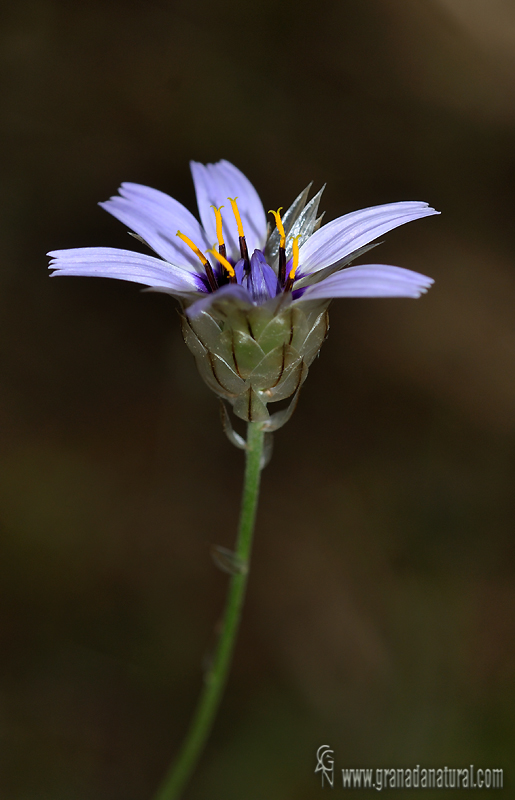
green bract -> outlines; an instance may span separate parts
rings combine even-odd
[[[299,389],[307,376],[309,367],[318,354],[329,328],[328,311],[329,300],[292,303],[291,293],[283,293],[261,305],[245,304],[228,297],[213,301],[208,309],[190,319],[186,314],[182,314],[182,328],[185,342],[194,355],[199,372],[211,390],[232,405],[235,415],[246,421],[263,422],[265,430],[275,430],[286,422],[293,410]],[[267,405],[293,396],[289,408],[270,415]]]

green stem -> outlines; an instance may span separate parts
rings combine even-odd
[[[239,624],[246,588],[252,540],[257,508],[259,489],[264,436],[257,423],[248,423],[245,474],[239,527],[234,562],[240,568],[231,576],[222,627],[211,668],[205,678],[205,682],[188,732],[177,757],[171,767],[154,800],[177,800],[195,767],[211,730],[227,679]]]

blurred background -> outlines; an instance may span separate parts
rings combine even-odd
[[[515,4],[509,0],[321,0],[317,2],[209,2],[19,0],[2,8],[0,359],[0,797],[13,800],[150,800],[182,738],[194,707],[225,596],[227,578],[211,563],[211,545],[232,546],[237,522],[243,459],[222,434],[217,400],[203,384],[182,341],[174,301],[120,281],[47,278],[46,250],[91,244],[139,249],[120,224],[96,206],[127,180],[155,186],[196,210],[187,160],[231,160],[255,183],[266,209],[287,206],[308,182],[328,183],[323,202],[327,220],[360,207],[401,200],[425,200],[443,213],[391,232],[373,259],[431,274],[436,286],[421,300],[339,300],[331,305],[331,334],[302,391],[296,415],[275,437],[275,454],[265,473],[248,597],[229,687],[206,753],[185,796],[190,800],[310,800],[321,795],[314,754],[322,743],[334,748],[337,767],[504,767],[506,787],[513,786],[515,626],[515,261]]]

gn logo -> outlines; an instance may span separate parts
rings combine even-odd
[[[334,757],[333,759],[334,751],[327,745],[323,745],[318,748],[316,756],[317,758],[317,764],[315,769],[315,773],[321,772],[321,782],[323,788],[325,780],[332,788],[334,783]]]

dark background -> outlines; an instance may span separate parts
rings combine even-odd
[[[515,412],[515,5],[509,0],[382,0],[295,2],[79,2],[22,0],[2,8],[0,359],[0,627],[0,798],[19,800],[150,800],[185,731],[224,599],[227,579],[210,561],[211,544],[233,545],[243,462],[221,432],[216,399],[203,384],[182,341],[173,300],[118,281],[47,278],[45,251],[92,244],[139,249],[120,224],[97,207],[124,179],[154,186],[196,209],[187,160],[232,160],[256,185],[266,209],[287,206],[311,179],[316,189],[326,180],[326,219],[369,205],[400,200],[427,200],[443,214],[391,232],[373,258],[432,275],[436,286],[421,300],[339,300],[331,306],[331,331],[289,424],[276,435],[274,458],[265,472],[249,592],[230,683],[212,738],[186,795],[189,800],[312,800],[322,792],[314,767],[318,745],[331,744],[338,766],[505,767],[505,784],[513,787],[515,622],[514,546]]]

